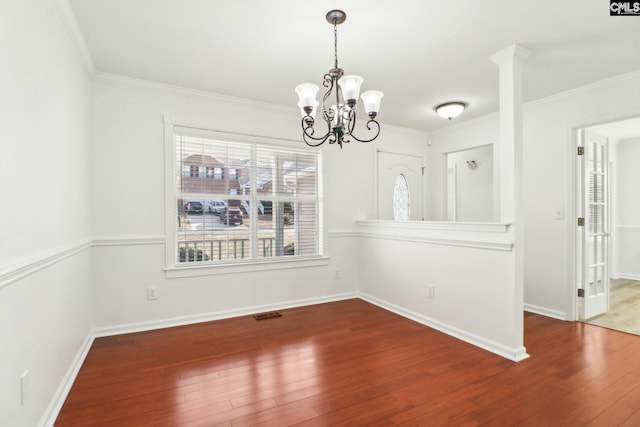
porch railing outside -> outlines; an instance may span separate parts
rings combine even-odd
[[[178,241],[178,261],[181,263],[198,262],[220,260],[244,259],[250,257],[249,238],[230,238],[232,239],[186,240]],[[258,257],[270,257],[274,256],[273,246],[274,238],[269,236],[268,238],[258,238]]]

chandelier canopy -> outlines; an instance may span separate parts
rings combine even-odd
[[[351,75],[344,76],[344,71],[338,67],[337,44],[337,26],[343,23],[346,19],[346,13],[340,10],[331,10],[326,15],[326,20],[334,26],[334,68],[324,75],[323,85],[327,90],[322,99],[322,117],[327,126],[327,131],[324,135],[316,137],[314,128],[316,111],[319,103],[316,97],[319,90],[318,86],[307,82],[294,88],[299,97],[298,105],[302,114],[303,139],[307,145],[315,147],[320,145],[327,141],[331,144],[337,143],[342,149],[342,144],[350,142],[350,138],[360,142],[370,142],[377,138],[380,132],[380,125],[375,119],[379,110],[383,92],[370,90],[359,95],[363,102],[365,111],[369,119],[366,125],[367,129],[375,134],[368,139],[360,139],[353,134],[356,121],[356,106],[363,78],[359,76]]]

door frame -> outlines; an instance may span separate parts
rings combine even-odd
[[[640,117],[640,110],[637,111],[627,111],[604,115],[597,119],[578,121],[569,124],[566,129],[566,154],[569,164],[566,189],[567,194],[566,207],[566,230],[567,270],[568,284],[566,294],[566,305],[569,309],[565,316],[567,320],[576,321],[581,320],[578,311],[578,289],[580,285],[578,281],[581,264],[578,259],[579,254],[577,250],[578,238],[577,216],[578,208],[577,192],[579,188],[578,181],[580,177],[576,158],[577,148],[580,142],[579,131],[595,126]]]
[[[373,152],[373,160],[374,165],[373,170],[373,211],[374,215],[373,219],[379,219],[379,208],[378,185],[379,187],[378,179],[379,173],[378,169],[379,153],[399,155],[417,158],[421,159],[423,171],[421,181],[421,205],[422,217],[426,219],[426,172],[426,156],[414,153],[399,151],[386,150],[380,148],[374,147]]]

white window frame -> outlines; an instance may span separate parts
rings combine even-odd
[[[245,260],[239,262],[211,263],[194,265],[178,263],[176,259],[177,235],[177,225],[175,219],[177,202],[176,185],[176,137],[175,127],[188,128],[195,134],[200,133],[207,138],[211,138],[214,134],[216,139],[232,142],[247,143],[284,148],[289,148],[293,151],[300,150],[300,146],[292,148],[292,144],[300,144],[300,142],[282,139],[275,139],[266,137],[221,131],[201,125],[195,125],[185,121],[178,122],[172,117],[164,114],[165,152],[165,278],[174,278],[213,275],[220,274],[230,274],[238,272],[262,271],[306,267],[325,266],[329,264],[329,257],[324,255],[324,213],[322,191],[322,158],[320,154],[318,161],[318,255],[303,257],[280,257]],[[315,150],[320,153],[319,149],[305,147],[304,150]]]

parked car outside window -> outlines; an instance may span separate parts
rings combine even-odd
[[[208,206],[208,211],[209,213],[220,214],[227,208],[227,204],[225,201],[215,200],[216,201],[211,201]]]
[[[201,202],[197,201],[189,201],[185,203],[184,208],[185,212],[189,214],[190,213],[202,214],[203,212],[203,206]]]
[[[228,207],[220,214],[220,218],[224,223],[228,225],[233,224],[239,224],[239,225],[243,224],[243,215],[239,207]]]

